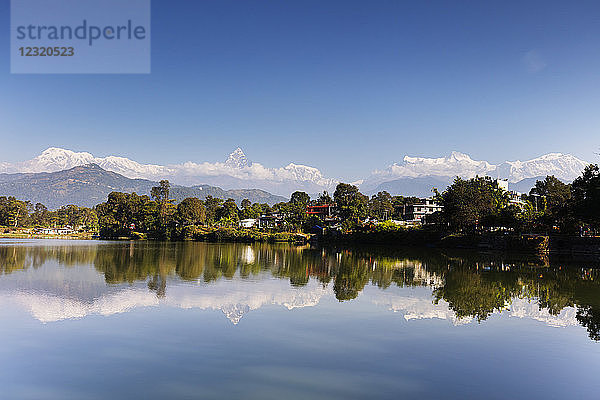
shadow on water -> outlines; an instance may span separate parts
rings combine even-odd
[[[165,297],[169,278],[193,281],[211,282],[224,279],[260,279],[265,273],[276,278],[289,280],[292,286],[305,286],[312,278],[324,286],[331,285],[338,301],[350,301],[358,296],[368,283],[384,290],[393,285],[400,287],[431,287],[434,304],[444,300],[458,318],[474,318],[481,323],[493,314],[505,310],[515,298],[535,300],[539,307],[552,315],[557,315],[566,307],[576,307],[577,321],[588,330],[590,338],[600,341],[600,270],[597,263],[592,261],[579,263],[560,259],[522,258],[505,254],[486,254],[464,251],[378,247],[317,247],[262,244],[225,244],[141,242],[94,242],[87,244],[42,245],[36,246],[0,245],[0,276],[21,270],[36,269],[52,260],[69,269],[83,264],[93,265],[109,285],[116,284],[143,282],[159,297]]]

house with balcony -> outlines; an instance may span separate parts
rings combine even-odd
[[[436,213],[434,212],[442,211],[443,207],[435,202],[433,199],[429,198],[428,199],[424,199],[418,203],[413,204],[405,206],[403,218],[406,221],[416,223],[423,223],[426,216],[429,215]]]

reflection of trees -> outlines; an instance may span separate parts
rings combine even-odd
[[[512,296],[512,291],[508,288],[498,281],[484,279],[481,275],[469,270],[451,270],[446,275],[444,285],[434,290],[434,295],[436,304],[441,298],[448,302],[449,306],[455,313],[458,318],[473,317],[480,321],[484,320],[490,315],[496,311],[501,311],[511,302]]]
[[[590,338],[596,341],[600,341],[600,308],[594,308],[588,305],[582,306],[584,307],[579,307],[577,313],[576,317],[578,321],[581,325],[587,329]]]
[[[9,274],[15,271],[31,268],[37,268],[50,261],[56,262],[60,265],[68,267],[84,264],[92,264],[96,256],[97,245],[84,245],[72,246],[68,245],[34,246],[25,246],[19,245],[15,246],[3,245],[0,248],[0,274]]]
[[[542,260],[505,259],[497,256],[478,256],[471,253],[447,255],[431,250],[426,251],[379,248],[318,248],[263,244],[210,244],[193,242],[175,243],[148,242],[140,241],[48,246],[0,245],[0,274],[8,274],[53,262],[66,266],[85,264],[92,265],[103,274],[107,283],[111,284],[143,282],[160,297],[165,296],[169,279],[178,278],[187,281],[200,281],[209,282],[238,276],[242,279],[255,279],[261,273],[288,280],[292,286],[304,286],[313,278],[325,286],[331,284],[336,298],[341,301],[355,299],[369,282],[383,290],[392,286],[403,287],[423,286],[432,288],[435,303],[445,300],[458,318],[471,317],[481,321],[504,309],[516,298],[535,299],[541,309],[546,309],[551,315],[557,315],[566,307],[577,307],[577,321],[587,329],[592,339],[600,341],[600,270],[575,266],[549,266]]]
[[[132,243],[101,246],[99,248],[96,259],[94,263],[96,270],[103,273],[107,283],[114,284],[122,283],[126,282],[131,284],[137,281],[143,281],[158,274],[165,277],[175,268],[174,260],[170,260],[168,248],[152,242],[136,243]]]
[[[369,271],[365,263],[352,264],[344,262],[340,264],[335,277],[333,289],[337,299],[340,301],[355,299],[369,281]]]

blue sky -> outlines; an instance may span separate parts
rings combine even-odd
[[[0,0],[0,81],[0,161],[13,162],[31,158],[51,145],[100,155],[122,155],[141,162],[166,163],[221,160],[239,145],[251,159],[272,167],[294,162],[319,167],[328,177],[362,178],[370,171],[401,159],[403,155],[442,156],[455,149],[492,162],[531,158],[549,152],[571,153],[589,161],[597,161],[600,147],[600,4],[596,1],[561,2],[333,1],[224,1],[152,0],[152,73],[148,75],[11,75],[9,51],[9,0]]]

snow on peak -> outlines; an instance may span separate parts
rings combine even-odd
[[[52,147],[45,150],[39,155],[31,160],[19,163],[0,163],[0,172],[10,173],[19,172],[54,172],[94,163],[106,170],[118,173],[130,178],[141,178],[154,180],[169,179],[175,184],[190,185],[206,184],[219,186],[225,189],[255,188],[286,196],[297,190],[315,193],[325,190],[333,190],[338,181],[324,176],[320,170],[314,167],[292,163],[282,167],[268,168],[259,163],[249,161],[241,148],[236,148],[228,157],[225,162],[209,162],[197,163],[190,161],[181,164],[167,165],[142,164],[127,158],[118,156],[96,157],[86,152],[77,152],[60,148]],[[525,161],[508,161],[495,165],[483,160],[475,160],[465,153],[454,151],[444,157],[434,158],[405,156],[402,162],[393,164],[382,170],[375,171],[366,179],[355,183],[361,183],[361,189],[366,191],[376,188],[379,184],[402,178],[412,178],[433,177],[448,181],[457,176],[468,178],[487,175],[496,178],[508,179],[512,184],[527,178],[534,178],[553,175],[564,181],[571,181],[579,176],[588,163],[569,154],[551,153]]]
[[[96,157],[89,153],[79,152],[53,147],[43,151],[40,155],[28,161],[13,164],[9,163],[0,163],[0,173],[28,172],[32,173],[43,172],[54,172],[88,164],[96,164],[106,170],[118,173],[130,178],[140,178],[153,180],[168,179],[174,184],[190,185],[207,184],[219,186],[226,189],[256,188],[266,190],[272,193],[286,196],[296,190],[302,190],[312,193],[330,189],[338,182],[331,179],[325,178],[317,168],[302,165],[290,164],[284,167],[274,168],[268,168],[258,163],[250,162],[241,148],[237,148],[230,154],[225,162],[209,162],[197,163],[190,161],[184,163],[164,166],[149,164],[142,164],[127,158],[118,156]]]
[[[247,167],[251,165],[251,164],[242,149],[238,147],[230,154],[225,162],[225,165],[230,166],[228,167],[239,169]]]
[[[571,181],[581,174],[584,169],[589,163],[579,159],[573,155],[558,153],[550,153],[545,155],[525,161],[507,161],[497,166],[496,173],[498,177],[507,179],[511,182],[517,182],[527,178],[539,177],[549,175],[553,175],[565,181]]]
[[[38,156],[31,160],[24,163],[25,172],[53,172],[71,168],[82,165],[90,164],[95,162],[95,159],[92,154],[85,152],[76,152],[69,150],[52,147],[45,150]]]
[[[387,175],[401,177],[442,176],[447,177],[457,176],[473,177],[476,175],[485,175],[496,167],[485,161],[477,161],[472,159],[469,155],[454,151],[449,156],[437,158],[413,157],[405,156],[402,164],[394,163],[385,170],[378,172],[382,175]]]
[[[549,175],[553,175],[565,181],[571,181],[579,176],[588,163],[569,154],[557,153],[551,153],[525,161],[506,161],[497,165],[484,161],[474,160],[468,155],[454,150],[449,156],[437,158],[415,157],[405,156],[402,163],[395,163],[382,170],[375,170],[361,187],[366,190],[371,189],[384,182],[402,178],[437,177],[446,179],[455,177],[470,178],[477,176],[489,176],[496,178],[508,179],[512,184],[528,178],[535,178]]]

